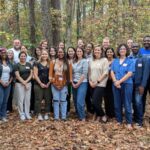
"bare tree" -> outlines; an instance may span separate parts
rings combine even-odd
[[[60,4],[60,0],[51,0],[51,4],[53,9],[53,11],[55,11],[54,15],[55,14],[53,17],[54,17],[52,24],[52,29],[53,41],[53,45],[56,46],[57,46],[60,41],[60,30],[61,24],[60,17],[61,19],[61,14],[60,10],[61,10]]]
[[[49,46],[53,45],[52,38],[52,29],[51,20],[50,7],[51,1],[49,0],[41,0],[41,6],[42,20],[42,31],[43,37],[47,39],[48,43],[48,47]]]
[[[30,32],[30,40],[32,44],[35,44],[36,42],[36,31],[35,26],[36,28],[35,17],[35,10],[34,12],[35,4],[35,0],[29,0],[29,18]]]

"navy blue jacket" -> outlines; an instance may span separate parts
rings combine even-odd
[[[141,58],[137,58],[135,63],[135,67],[134,82],[135,86],[139,86],[146,87],[148,78],[150,73],[150,67],[149,62],[147,58],[139,57]]]

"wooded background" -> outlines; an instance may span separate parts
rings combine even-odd
[[[60,40],[66,43],[66,47],[71,45],[75,46],[78,38],[83,38],[85,42],[93,41],[93,43],[97,44],[102,42],[103,37],[107,36],[110,37],[111,43],[114,46],[121,42],[125,42],[129,38],[133,39],[138,42],[141,42],[144,36],[150,34],[150,0],[0,0],[0,46],[11,47],[13,39],[18,38],[27,46],[38,46],[39,41],[46,38],[48,40],[49,46],[56,46]]]

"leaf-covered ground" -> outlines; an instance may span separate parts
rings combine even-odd
[[[139,150],[150,149],[150,124],[149,120],[150,114],[148,111],[145,117],[143,129],[139,130],[135,129],[131,130],[127,130],[124,125],[119,127],[115,125],[115,120],[111,120],[106,124],[98,122],[93,122],[90,116],[86,122],[81,122],[76,119],[74,113],[71,113],[69,120],[65,122],[61,121],[54,121],[52,115],[49,121],[38,122],[35,117],[29,121],[22,122],[19,120],[17,112],[15,112],[9,115],[9,122],[7,123],[0,124],[0,150],[31,150],[29,149],[36,150],[104,150],[131,150]],[[150,107],[146,109],[150,111]]]

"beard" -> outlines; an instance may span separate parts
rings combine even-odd
[[[150,49],[150,43],[144,43],[145,50],[146,49]]]
[[[15,51],[16,50],[20,50],[21,48],[21,46],[14,46]]]

